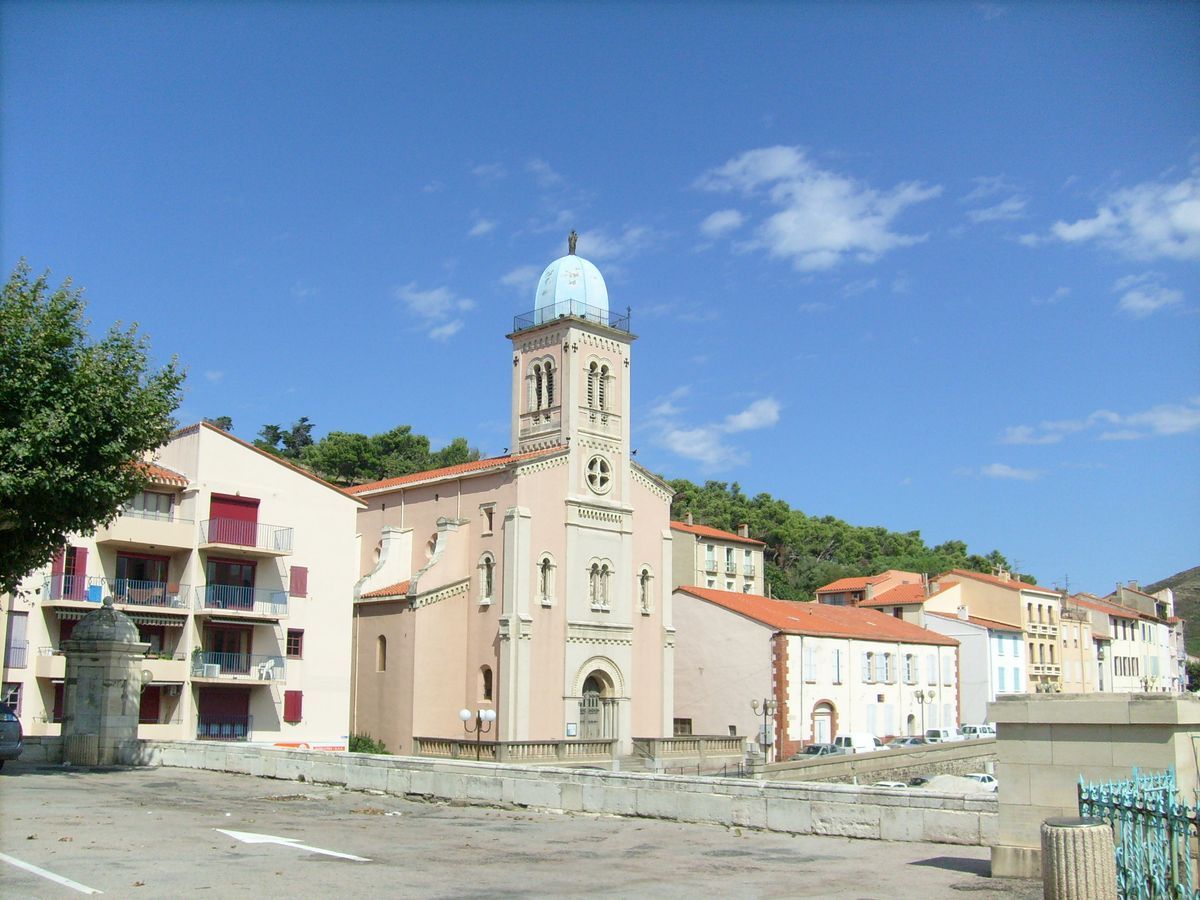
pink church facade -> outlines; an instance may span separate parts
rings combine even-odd
[[[627,318],[609,315],[604,281],[592,264],[572,254],[550,264],[540,280],[535,313],[518,319],[510,335],[512,392],[511,455],[359,486],[350,491],[367,504],[358,516],[362,577],[355,588],[352,732],[383,740],[393,753],[410,753],[414,737],[462,737],[459,709],[495,711],[496,720],[487,739],[513,742],[582,739],[613,739],[620,753],[629,753],[634,738],[672,735],[674,629],[671,624],[671,488],[631,460],[629,419],[632,336]]]

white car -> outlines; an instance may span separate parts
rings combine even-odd
[[[899,789],[906,789],[910,786],[907,783],[898,781],[882,781],[871,784],[872,787],[877,787]]]
[[[965,777],[973,780],[979,783],[989,790],[993,792],[997,791],[998,787],[998,783],[994,776],[984,773],[968,773]]]

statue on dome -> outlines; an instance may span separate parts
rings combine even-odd
[[[575,255],[578,237],[576,232],[573,228],[568,237],[568,251],[570,255]]]

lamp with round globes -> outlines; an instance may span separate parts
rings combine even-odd
[[[480,709],[475,712],[463,707],[459,712],[459,718],[463,723],[465,732],[476,736],[476,754],[477,762],[480,758],[480,745],[481,735],[490,732],[492,723],[496,721],[496,712],[492,709]],[[475,721],[473,726],[467,725],[473,717]]]

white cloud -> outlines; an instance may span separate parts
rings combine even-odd
[[[210,382],[216,383],[224,378],[224,372],[220,370],[208,370],[204,372],[204,377]]]
[[[423,193],[433,193],[440,192],[444,187],[444,182],[435,179],[427,183],[422,188]]]
[[[985,20],[993,20],[1007,14],[1010,7],[988,2],[977,2],[975,7]]]
[[[485,235],[495,229],[497,222],[480,217],[478,217],[468,233],[468,237],[477,237]]]
[[[688,427],[677,421],[685,410],[676,402],[688,395],[689,387],[678,388],[652,408],[650,426],[655,433],[655,442],[675,454],[698,461],[707,469],[723,469],[746,462],[746,454],[728,442],[729,435],[771,427],[779,421],[780,404],[773,398],[762,398],[751,403],[745,409],[727,416],[721,421]]]
[[[1069,420],[1045,421],[1036,426],[1022,425],[1008,427],[1000,439],[1005,444],[1051,444],[1060,442],[1070,435],[1101,428],[1098,438],[1102,440],[1128,440],[1177,435],[1200,430],[1200,395],[1178,404],[1161,404],[1144,411],[1126,414],[1117,413],[1110,410],[1098,410],[1081,419]]]
[[[975,187],[958,201],[965,204],[976,203],[982,200],[1004,193],[1014,194],[1019,192],[1017,185],[1004,175],[978,176],[972,179]]]
[[[555,187],[564,181],[563,177],[546,162],[538,157],[529,161],[526,166],[526,170],[534,176],[540,187],[545,188]]]
[[[891,249],[923,242],[927,235],[904,235],[892,230],[893,220],[907,207],[939,196],[942,187],[907,181],[883,192],[839,173],[819,168],[809,160],[800,147],[776,146],[748,151],[703,174],[695,183],[701,189],[723,193],[735,193],[764,200],[767,206],[777,210],[762,221],[747,249],[763,248],[773,257],[789,259],[797,270],[808,271],[832,268],[851,258],[870,263]]]
[[[745,216],[740,211],[733,209],[727,209],[710,214],[699,226],[701,232],[707,237],[715,239],[725,235],[741,227],[745,220]]]
[[[420,327],[428,328],[428,336],[436,340],[445,340],[461,330],[464,323],[458,314],[474,308],[474,301],[469,298],[458,296],[445,286],[426,290],[419,290],[414,282],[395,289],[394,293],[397,299],[402,302],[409,313],[421,321]]]
[[[577,246],[579,254],[591,260],[601,260],[632,257],[658,240],[658,235],[650,229],[643,226],[626,226],[621,232],[614,234],[602,229],[579,233]]]
[[[1153,271],[1134,276],[1127,276],[1114,283],[1112,291],[1122,294],[1118,303],[1119,309],[1137,318],[1143,318],[1163,308],[1181,303],[1184,295],[1179,290],[1165,287],[1161,282],[1163,276]]]
[[[848,297],[856,296],[866,292],[874,290],[878,287],[878,279],[872,277],[871,279],[859,280],[850,282],[843,286],[842,291],[843,296]]]
[[[1012,196],[997,204],[988,207],[971,210],[967,212],[967,217],[975,224],[993,221],[1000,221],[1024,218],[1027,199],[1017,196]]]
[[[979,473],[985,477],[1001,479],[1022,480],[1035,480],[1043,474],[1037,470],[1017,468],[1001,463],[994,463],[982,467]]]
[[[1051,305],[1055,304],[1067,298],[1071,294],[1071,289],[1066,286],[1058,286],[1050,295],[1043,297],[1034,297],[1030,299],[1034,304]]]
[[[1099,206],[1094,216],[1070,222],[1056,221],[1047,236],[1027,235],[1022,238],[1023,243],[1033,245],[1054,239],[1067,243],[1095,242],[1136,260],[1170,259],[1175,260],[1200,260],[1200,168],[1193,168],[1189,175],[1176,182],[1152,181],[1114,191]]]
[[[500,283],[508,287],[532,294],[537,286],[537,280],[541,274],[542,269],[534,265],[523,265],[511,270],[500,278]]]
[[[471,170],[471,174],[482,181],[493,181],[506,177],[508,173],[504,165],[500,163],[487,163],[474,166]]]
[[[305,300],[320,294],[320,288],[302,281],[296,281],[291,288],[291,293],[294,298],[301,300]]]

